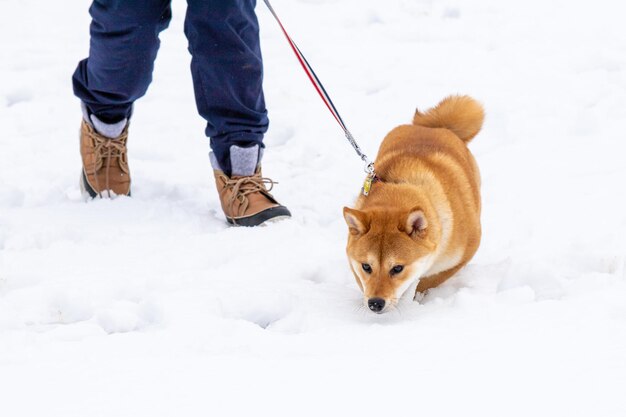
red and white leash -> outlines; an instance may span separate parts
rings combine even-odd
[[[343,130],[347,139],[350,143],[358,155],[366,164],[365,171],[369,174],[365,182],[363,189],[363,194],[368,195],[371,184],[375,177],[374,165],[363,152],[350,132],[344,122],[321,82],[304,56],[287,32],[275,11],[268,0],[264,0],[264,2],[276,20],[302,67],[316,90],[335,119]]]

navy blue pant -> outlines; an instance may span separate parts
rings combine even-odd
[[[263,134],[267,131],[268,121],[262,87],[263,68],[259,40],[259,25],[254,11],[256,0],[189,0],[184,27],[192,57],[191,68],[198,113],[207,121],[206,135],[211,138],[211,146],[221,166],[226,172],[230,172],[229,148],[233,145],[243,146],[262,145]],[[129,117],[135,100],[144,95],[152,79],[152,72],[159,45],[159,33],[167,27],[171,19],[171,0],[94,0],[90,8],[91,17],[89,57],[79,63],[73,77],[74,94],[86,104],[89,111],[105,122],[112,123]]]

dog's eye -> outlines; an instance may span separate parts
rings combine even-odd
[[[372,272],[372,268],[369,264],[363,263],[362,265],[362,269],[369,274]]]
[[[396,265],[391,269],[390,274],[393,275],[398,274],[402,272],[404,268],[402,265]]]

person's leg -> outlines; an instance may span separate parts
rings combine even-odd
[[[256,0],[230,0],[218,1],[188,0],[185,29],[192,58],[191,68],[198,111],[207,122],[206,134],[211,140],[211,160],[222,207],[229,223],[247,226],[256,226],[269,220],[290,216],[289,210],[278,203],[266,188],[266,184],[274,185],[270,179],[262,178],[259,165],[263,146],[263,136],[269,126],[262,88],[263,66],[260,48],[258,20],[254,11]]]
[[[151,81],[153,66],[159,45],[158,33],[166,28],[171,18],[170,0],[94,0],[91,6],[90,46],[89,57],[79,63],[73,77],[74,94],[82,100],[83,116],[80,138],[80,151],[83,164],[80,183],[84,195],[92,198],[117,195],[130,195],[131,181],[127,155],[128,122],[134,101],[144,95]]]
[[[262,138],[268,127],[268,121],[262,87],[263,69],[259,38],[259,26],[254,9],[256,4],[256,0],[237,0],[221,1],[189,0],[185,24],[185,33],[189,42],[189,50],[192,55],[191,68],[198,111],[207,122],[206,135],[211,138],[211,147],[220,167],[227,175],[231,175],[231,166],[230,151],[232,146],[247,148],[254,147],[257,151],[255,162],[262,147]],[[249,156],[243,150],[244,157]]]
[[[170,0],[94,0],[90,8],[92,19],[90,30],[91,35],[89,57],[79,63],[72,79],[75,95],[82,100],[90,114],[95,114],[103,123],[114,123],[129,118],[134,101],[144,95],[152,79],[153,64],[159,47],[158,33],[167,27],[171,18]]]

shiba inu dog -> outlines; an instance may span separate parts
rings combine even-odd
[[[466,144],[476,136],[482,127],[484,112],[480,104],[469,96],[452,96],[443,100],[435,107],[423,113],[416,111],[412,124],[396,127],[384,138],[375,161],[376,174],[368,196],[362,195],[357,199],[354,209],[344,207],[344,217],[349,228],[347,251],[350,267],[364,295],[364,302],[373,312],[382,313],[393,307],[407,290],[417,282],[416,295],[439,285],[465,265],[477,251],[481,236],[480,213],[480,175],[475,161]]]

